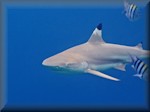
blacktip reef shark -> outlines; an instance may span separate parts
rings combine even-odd
[[[149,56],[150,52],[142,49],[142,47],[141,43],[136,46],[132,47],[114,44],[107,43],[103,40],[102,35],[102,24],[99,24],[95,29],[92,34],[88,41],[82,44],[75,46],[64,51],[48,58],[43,61],[42,63],[44,66],[48,66],[59,71],[60,70],[68,70],[75,71],[92,74],[98,76],[108,79],[116,81],[120,81],[120,80],[116,78],[100,72],[101,71],[105,69],[114,68],[120,70],[125,71],[125,67],[127,63],[131,63],[132,62],[131,55],[142,58],[145,58]]]

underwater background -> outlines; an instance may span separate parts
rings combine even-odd
[[[89,74],[84,73],[82,74],[77,73],[69,74],[63,74],[51,71],[50,69],[42,65],[42,61],[46,58],[65,50],[76,45],[82,44],[88,40],[96,26],[100,23],[102,23],[103,27],[102,35],[105,42],[130,46],[136,46],[138,43],[143,42],[143,48],[148,50],[147,33],[147,16],[146,5],[140,5],[140,17],[135,21],[129,21],[123,13],[123,4],[115,5],[87,5],[68,5],[60,6],[54,5],[38,7],[39,6],[20,6],[8,5],[6,12],[6,49],[7,68],[6,66],[7,74],[7,102],[6,107],[39,108],[110,108],[136,108],[134,109],[143,108],[148,108],[148,85],[145,81],[133,76],[136,72],[132,69],[130,64],[126,66],[126,70],[125,72],[114,69],[106,70],[102,72],[122,80],[119,82],[109,80]]]

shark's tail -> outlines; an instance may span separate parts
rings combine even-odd
[[[150,56],[150,51],[146,51],[146,54],[149,58]]]
[[[141,58],[150,58],[150,51],[146,50],[144,50],[142,56],[141,54]]]

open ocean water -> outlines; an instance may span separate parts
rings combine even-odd
[[[110,69],[102,72],[120,79],[122,81],[118,82],[109,80],[89,74],[81,74],[77,73],[69,74],[63,74],[52,71],[49,68],[42,66],[42,61],[46,58],[65,50],[76,45],[82,44],[88,40],[96,26],[101,22],[103,25],[103,31],[102,35],[105,42],[130,46],[136,46],[138,43],[143,42],[143,48],[148,50],[147,33],[147,19],[146,6],[139,6],[141,15],[136,21],[130,22],[123,13],[123,4],[119,5],[111,6],[91,6],[93,5],[85,6],[51,6],[47,7],[23,6],[24,7],[10,6],[7,7],[7,34],[6,41],[7,45],[6,49],[7,53],[7,103],[6,107],[20,107],[27,108],[31,107],[40,108],[106,108],[124,108],[128,109],[133,108],[137,109],[142,108],[148,108],[148,93],[147,84],[145,81],[133,76],[136,72],[132,69],[130,64],[126,66],[126,72],[121,71],[114,69]]]

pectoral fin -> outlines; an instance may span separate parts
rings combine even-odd
[[[105,74],[98,71],[92,70],[91,69],[87,69],[86,72],[94,75],[102,77],[108,79],[116,81],[121,81],[118,79]]]
[[[114,68],[122,71],[126,71],[125,66],[127,65],[123,64],[121,64],[117,66]]]

